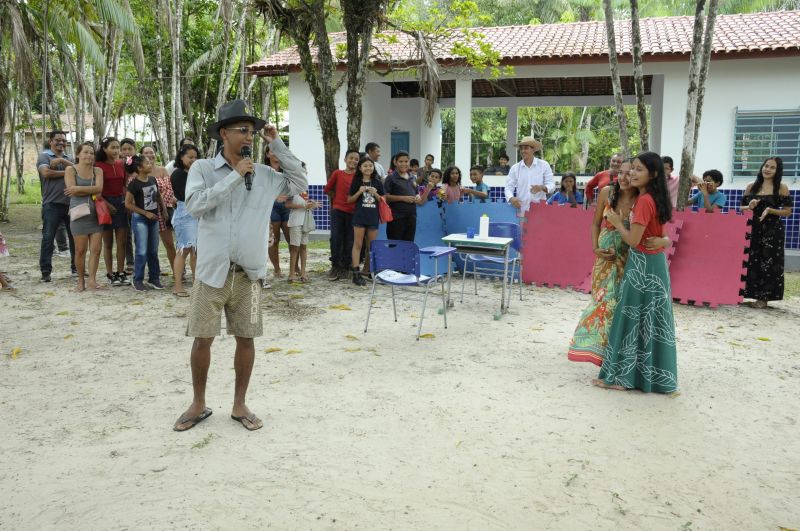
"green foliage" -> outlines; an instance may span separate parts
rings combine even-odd
[[[518,109],[518,138],[529,136],[542,140],[544,147],[543,158],[549,162],[557,173],[569,171],[586,174],[592,174],[605,169],[611,156],[620,150],[619,137],[619,128],[613,106],[600,107],[522,107]],[[471,162],[488,166],[496,164],[498,156],[506,151],[506,133],[507,110],[503,108],[479,108],[472,111],[472,133]],[[453,108],[441,109],[442,133],[442,166],[453,164],[455,160],[455,112]],[[638,118],[635,107],[626,107],[631,153],[636,153],[640,147],[638,139]],[[582,158],[585,144],[587,148],[585,166]],[[586,123],[591,123],[591,127],[586,127]]]

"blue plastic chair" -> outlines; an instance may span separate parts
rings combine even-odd
[[[401,240],[374,240],[370,247],[370,263],[373,280],[364,332],[367,330],[377,284],[387,285],[391,288],[394,319],[397,323],[397,317],[395,295],[395,287],[406,288],[412,288],[417,287],[424,288],[424,293],[416,340],[419,340],[424,317],[428,293],[431,286],[441,282],[442,289],[443,314],[445,330],[447,326],[447,305],[445,289],[445,275],[428,276],[420,274],[420,252],[418,247],[415,243]]]
[[[519,297],[522,301],[522,265],[520,257],[521,240],[520,225],[512,222],[490,222],[489,227],[489,237],[495,237],[512,238],[511,248],[515,251],[508,259],[508,266],[509,276],[502,279],[504,288],[507,281],[509,288],[508,307],[511,302],[511,287],[516,275],[517,266],[519,266]],[[474,292],[477,296],[477,283],[478,275],[503,278],[503,269],[497,268],[505,265],[505,258],[500,256],[492,256],[477,254],[467,254],[464,258],[461,298],[463,304],[464,288],[470,262],[473,266],[471,273],[474,278]]]

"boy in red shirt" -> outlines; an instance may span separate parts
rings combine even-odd
[[[351,274],[351,255],[353,244],[352,214],[355,208],[355,203],[348,203],[347,199],[352,181],[360,156],[359,152],[355,150],[348,150],[344,156],[345,170],[336,170],[332,173],[323,190],[331,200],[330,226],[331,268],[328,274],[328,280],[335,281],[342,278],[348,278]]]

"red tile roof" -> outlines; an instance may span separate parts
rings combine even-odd
[[[477,28],[501,55],[502,64],[529,64],[545,62],[590,62],[607,57],[605,23],[600,21],[573,23]],[[781,52],[800,56],[800,11],[776,12],[717,16],[712,52],[718,56],[748,55]],[[670,56],[689,56],[691,49],[694,17],[665,17],[640,20],[643,55],[652,59]],[[396,43],[376,37],[373,44],[377,49],[377,64],[408,64],[418,60],[411,38],[404,33],[386,32],[396,38]],[[299,57],[294,47],[289,47],[249,66],[248,70],[253,74],[276,75],[299,70]],[[615,22],[618,55],[631,55],[631,32],[629,20],[620,20]],[[449,44],[443,42],[436,51],[438,60],[443,63],[458,61],[460,57],[453,54]],[[332,49],[336,53],[336,44],[344,42],[344,33],[331,33]],[[452,41],[459,40],[456,34]]]

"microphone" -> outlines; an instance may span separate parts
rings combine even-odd
[[[252,155],[252,151],[250,146],[245,145],[240,148],[240,156],[244,158],[250,159]],[[249,191],[252,189],[253,176],[252,172],[247,172],[244,176],[246,190]]]

